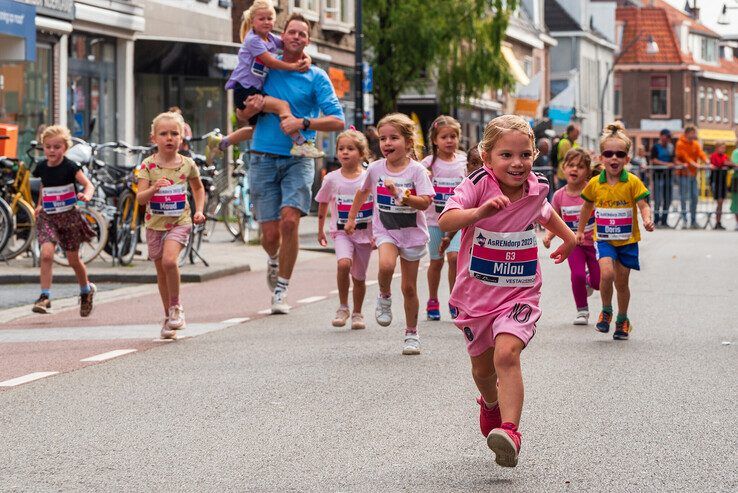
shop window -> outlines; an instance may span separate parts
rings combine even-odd
[[[650,80],[651,102],[651,116],[668,116],[668,81],[667,76],[651,76]]]
[[[347,0],[322,0],[323,4],[322,11],[321,28],[327,30],[334,30],[350,33],[354,23],[354,2]]]
[[[319,4],[320,0],[290,0],[290,12],[300,13],[307,19],[313,21],[317,21],[320,19]]]

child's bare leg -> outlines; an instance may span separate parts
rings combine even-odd
[[[457,259],[458,255],[455,251],[447,254],[448,268],[448,273],[449,291],[452,291],[454,286],[457,273]]]
[[[281,120],[282,119],[293,116],[288,103],[283,100],[269,96],[264,96],[264,104],[263,111],[265,112],[277,114]],[[300,143],[304,142],[304,137],[297,131],[289,134],[293,141]]]
[[[615,279],[614,283],[617,291],[618,309],[618,314],[626,315],[629,307],[630,294],[629,285],[629,279],[630,269],[624,266],[619,262],[615,262]]]
[[[240,143],[248,140],[252,138],[253,132],[253,128],[249,126],[245,126],[238,129],[227,135],[224,139],[226,146],[231,145],[236,145]]]
[[[40,288],[46,290],[50,289],[52,282],[52,276],[53,258],[56,246],[54,243],[46,242],[41,245],[40,250]]]
[[[87,276],[87,272],[86,267],[81,261],[78,250],[73,251],[69,251],[65,252],[66,257],[69,263],[70,267],[72,267],[75,273],[79,286],[84,288],[89,284],[89,280]]]
[[[361,313],[366,291],[366,285],[365,280],[359,280],[352,277],[353,283],[353,313]]]
[[[169,298],[166,302],[168,308],[169,307],[179,304],[180,284],[180,274],[178,262],[179,255],[184,246],[180,243],[174,240],[164,240],[163,253],[161,261],[162,266],[165,276]]]
[[[162,264],[162,259],[160,258],[154,261],[157,273],[157,283],[164,311],[165,316],[168,316],[169,296],[167,285],[166,274],[164,268]]]
[[[348,306],[348,294],[350,286],[350,279],[351,259],[345,258],[338,259],[337,274],[337,285],[340,305],[344,306]]]
[[[497,380],[497,376],[494,364],[494,355],[495,347],[488,349],[480,355],[471,357],[472,375],[475,382],[481,394],[484,401],[488,404],[494,404],[498,399]]]
[[[498,396],[502,422],[509,422],[519,425],[524,397],[524,391],[522,375],[520,364],[520,354],[524,346],[523,342],[514,335],[503,333],[495,337],[494,364],[499,382]]]
[[[434,259],[430,260],[430,264],[427,271],[427,277],[429,289],[429,299],[438,299],[438,289],[440,282],[441,273],[444,263],[444,258]]]
[[[600,273],[600,293],[603,307],[608,306],[612,306],[613,286],[615,279],[615,272],[612,259],[608,257],[599,259]]]
[[[416,328],[418,319],[419,303],[417,292],[417,278],[420,260],[410,261],[400,258],[401,274],[401,285],[404,301],[404,306],[407,328]]]
[[[716,222],[717,224],[721,224],[722,211],[723,207],[723,200],[725,199],[718,199],[716,202]]]
[[[383,243],[378,247],[379,253],[379,261],[378,282],[380,294],[389,296],[391,292],[391,284],[399,252],[396,246],[390,243]]]

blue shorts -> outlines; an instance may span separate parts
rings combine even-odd
[[[445,233],[437,226],[428,226],[428,229],[430,238],[428,247],[431,260],[437,260],[443,257],[437,253],[442,239]],[[460,239],[461,235],[458,231],[452,239],[445,253],[458,252],[460,249]]]
[[[276,221],[280,219],[280,212],[283,207],[291,207],[299,210],[302,216],[308,215],[312,198],[312,188],[315,170],[314,159],[289,156],[278,156],[270,154],[261,154],[252,152],[249,171],[250,191],[256,219],[260,222]]]
[[[633,243],[621,246],[614,246],[607,241],[596,241],[594,244],[596,252],[596,257],[597,259],[609,257],[616,261],[620,262],[625,267],[635,270],[640,270],[639,259],[639,254],[638,243]]]

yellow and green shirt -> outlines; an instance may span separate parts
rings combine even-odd
[[[147,205],[145,217],[145,228],[160,231],[166,231],[175,226],[188,225],[192,223],[189,204],[187,200],[188,180],[192,178],[199,178],[200,174],[197,165],[190,157],[181,156],[182,162],[178,168],[162,168],[157,163],[157,156],[153,155],[143,161],[140,168],[138,179],[147,179],[152,186],[157,180],[164,178],[168,179],[172,185],[160,189],[151,199]]]
[[[581,194],[582,199],[595,204],[595,241],[607,241],[614,246],[622,246],[640,241],[640,233],[637,215],[637,202],[648,197],[650,193],[643,183],[639,178],[623,169],[620,175],[619,180],[615,185],[610,185],[607,181],[606,171],[602,171],[599,175],[592,178]]]

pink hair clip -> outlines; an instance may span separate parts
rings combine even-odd
[[[349,128],[349,130],[355,131],[357,130],[355,126],[354,125],[350,125]]]

